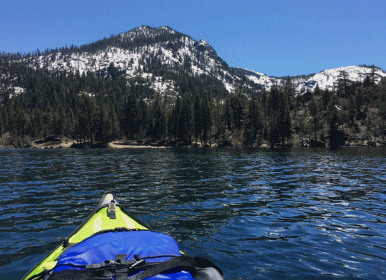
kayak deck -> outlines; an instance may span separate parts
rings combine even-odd
[[[72,245],[77,244],[83,241],[93,235],[104,231],[119,230],[126,230],[130,231],[143,230],[150,230],[147,226],[137,219],[129,215],[117,202],[115,198],[112,194],[108,193],[102,196],[102,198],[97,207],[75,231],[52,252],[28,273],[22,280],[34,279],[38,279],[39,277],[44,271],[51,270],[56,266],[58,257],[65,251],[69,244]]]
[[[224,280],[223,274],[220,268],[208,259],[197,257],[190,257],[181,252],[177,242],[171,236],[151,231],[149,227],[122,208],[111,193],[105,193],[97,207],[75,231],[67,238],[51,253],[29,272],[22,280],[33,280],[50,279],[54,280],[73,279],[114,279],[118,280],[129,279],[143,280],[141,279],[178,280]]]

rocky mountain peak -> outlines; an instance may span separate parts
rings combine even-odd
[[[160,35],[171,34],[176,34],[176,31],[175,31],[169,27],[165,26],[158,28],[154,28],[147,26],[143,25],[139,27],[126,32],[121,33],[117,36],[122,40],[129,40],[133,41],[136,37],[147,37],[148,39],[153,38],[153,39]]]

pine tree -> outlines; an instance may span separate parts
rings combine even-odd
[[[338,117],[338,113],[336,107],[336,97],[334,96],[330,101],[328,105],[327,113],[328,129],[330,140],[330,145],[331,147],[335,147],[339,146],[338,125],[339,120]]]
[[[145,137],[147,130],[148,118],[148,106],[146,102],[142,99],[141,99],[139,103],[139,118],[140,118],[138,122],[139,122],[140,126],[138,134],[138,138],[142,139],[143,138]]]
[[[252,146],[255,141],[260,133],[261,128],[262,130],[262,125],[260,111],[258,107],[258,103],[256,94],[253,94],[249,102],[248,111],[248,115],[246,120],[245,131],[245,143],[248,147]]]
[[[353,127],[355,119],[356,111],[355,107],[355,103],[354,99],[352,95],[351,94],[348,100],[348,116],[349,126],[352,127]]]
[[[201,144],[206,144],[211,135],[212,119],[210,107],[210,102],[207,97],[204,97],[202,101],[201,108],[202,124],[201,122],[202,131],[202,135],[201,139],[203,143]]]
[[[332,95],[328,89],[324,89],[326,90],[322,91],[322,105],[323,111],[326,111]]]
[[[78,125],[79,123],[78,132],[80,135],[80,140],[82,137],[85,144],[87,139],[93,146],[94,141],[93,134],[94,136],[96,125],[96,118],[97,110],[95,100],[91,97],[84,93],[82,93],[79,98],[78,109]]]
[[[317,84],[314,90],[314,96],[316,96],[316,97],[320,95],[321,93],[321,91],[318,84]]]
[[[122,122],[121,124],[122,130],[125,136],[129,139],[134,139],[138,131],[138,105],[137,98],[133,95],[135,94],[130,93],[127,98],[127,100],[124,109]]]
[[[282,143],[282,147],[284,147],[285,141],[285,139],[287,139],[291,138],[292,132],[291,128],[292,128],[291,124],[290,111],[288,103],[286,101],[285,96],[283,96],[282,99],[283,100],[282,107],[283,112],[282,110],[280,117],[281,116],[279,128],[280,128],[280,135]]]
[[[348,97],[348,84],[349,82],[348,75],[347,71],[343,70],[341,70],[340,72],[339,70],[338,80],[338,84],[337,93],[339,97],[346,98]]]
[[[222,106],[223,101],[215,98],[214,103],[213,114],[213,118],[215,133],[215,138],[217,142],[217,146],[220,146],[223,141],[224,143],[224,135],[225,127],[223,115],[223,104]]]
[[[290,111],[294,110],[294,106],[295,92],[295,88],[289,77],[290,76],[288,76],[285,83],[283,87],[283,92],[286,97],[288,106],[289,106]]]
[[[282,147],[284,147],[285,139],[290,138],[292,133],[291,128],[291,124],[290,113],[288,104],[288,100],[285,95],[283,91],[276,86],[272,86],[270,92],[267,102],[268,126],[268,140],[271,146],[272,147],[281,141]]]
[[[105,106],[101,105],[99,107],[98,116],[98,120],[97,129],[95,137],[95,140],[102,145],[106,143],[107,143],[108,136],[110,132],[109,131],[109,125],[108,123],[107,114]]]
[[[230,131],[233,125],[233,111],[231,105],[231,97],[229,96],[228,95],[225,101],[225,110],[224,115],[226,128]]]
[[[49,133],[56,136],[60,136],[57,133],[61,132],[62,128],[60,120],[58,113],[59,112],[53,112],[52,117],[50,131],[51,129],[51,133]]]
[[[232,96],[231,99],[231,107],[233,115],[233,119],[234,125],[236,129],[241,130],[242,126],[243,118],[244,118],[243,113],[243,98],[240,91],[239,92]]]
[[[309,104],[309,110],[313,118],[314,130],[314,134],[315,146],[317,142],[317,138],[318,122],[319,122],[318,115],[318,107],[315,101],[315,97],[313,98],[312,98]]]
[[[375,68],[374,63],[371,67],[371,81],[372,85],[375,85]]]
[[[355,105],[357,117],[357,119],[360,119],[361,117],[361,109],[364,104],[363,105],[364,101],[362,91],[362,90],[359,86],[356,91]]]
[[[271,147],[274,147],[279,141],[279,120],[280,118],[277,112],[279,112],[280,108],[279,106],[280,102],[280,98],[279,91],[278,87],[274,85],[274,86],[271,87],[269,95],[267,99],[267,111],[268,123],[267,127],[268,131],[268,140],[270,144]]]
[[[161,108],[160,99],[158,95],[153,104],[152,109],[153,124],[154,124],[153,129],[152,136],[153,140],[158,140],[162,139],[165,133],[166,123],[165,116]]]
[[[181,108],[181,99],[178,97],[177,96],[176,102],[172,109],[171,113],[168,119],[168,126],[169,138],[172,139],[173,139],[174,136],[174,139],[176,142],[180,134],[179,129],[179,120]]]
[[[201,113],[201,109],[200,100],[197,96],[194,103],[194,131],[195,141],[197,145],[198,136],[199,137],[200,137],[202,133],[202,126],[203,122]]]
[[[190,143],[193,131],[193,116],[192,109],[191,98],[187,93],[182,99],[181,111],[178,113],[180,113],[179,118],[179,129],[178,127],[179,135],[179,139],[186,143]]]

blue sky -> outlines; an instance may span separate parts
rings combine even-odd
[[[92,1],[54,0],[0,0],[0,52],[27,52],[67,46],[87,44],[144,25],[155,27],[168,26],[197,40],[206,40],[216,51],[219,56],[232,67],[240,67],[262,72],[268,75],[281,76],[317,73],[323,70],[343,66],[366,64],[373,64],[386,70],[386,1],[324,0],[291,1],[261,0],[182,0],[178,1],[146,0],[96,0]]]

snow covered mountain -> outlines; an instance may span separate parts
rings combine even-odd
[[[246,88],[250,90],[257,91],[262,88],[269,90],[274,84],[283,85],[287,77],[270,77],[260,72],[239,68],[231,68],[219,57],[214,49],[204,40],[197,41],[186,35],[178,32],[168,27],[152,28],[148,26],[141,26],[135,29],[89,44],[78,47],[74,46],[52,50],[24,57],[22,60],[33,67],[46,68],[51,71],[67,71],[80,74],[87,73],[94,73],[100,75],[107,75],[113,70],[120,75],[124,75],[128,81],[138,80],[145,83],[151,88],[164,95],[179,95],[184,91],[176,85],[176,81],[182,77],[204,77],[214,83],[218,82],[224,92],[232,93],[238,88]],[[348,80],[353,82],[362,81],[369,75],[374,75],[375,82],[379,82],[382,77],[386,77],[386,72],[379,68],[374,68],[374,74],[372,67],[362,66],[349,66],[325,70],[317,74],[312,74],[305,76],[290,77],[298,94],[308,90],[313,91],[317,85],[322,89],[334,89],[343,72]]]
[[[312,74],[305,76],[289,77],[294,85],[297,92],[300,93],[308,90],[313,91],[316,87],[318,85],[320,89],[326,89],[333,90],[336,86],[339,80],[344,74],[348,81],[355,82],[362,82],[368,76],[372,76],[373,68],[368,66],[349,66],[345,67],[341,67],[332,69],[324,70],[317,74]],[[265,74],[255,71],[238,68],[236,71],[243,73],[248,79],[256,84],[264,86],[266,89],[270,89],[274,85],[283,85],[287,78],[285,77],[279,78],[266,76]],[[375,67],[374,70],[374,78],[376,83],[380,82],[381,78],[386,77],[386,72],[379,68]]]
[[[205,40],[197,41],[168,27],[154,28],[142,26],[132,30],[91,44],[78,47],[63,48],[26,58],[27,62],[35,67],[44,67],[52,71],[58,70],[63,71],[79,72],[81,74],[90,72],[106,74],[110,66],[114,67],[129,80],[134,79],[141,79],[146,81],[150,87],[163,94],[171,93],[178,94],[173,78],[166,78],[166,72],[177,72],[192,76],[198,76],[203,75],[214,78],[221,82],[226,90],[230,92],[243,83],[242,78],[232,72],[231,68],[218,56],[213,48]]]

